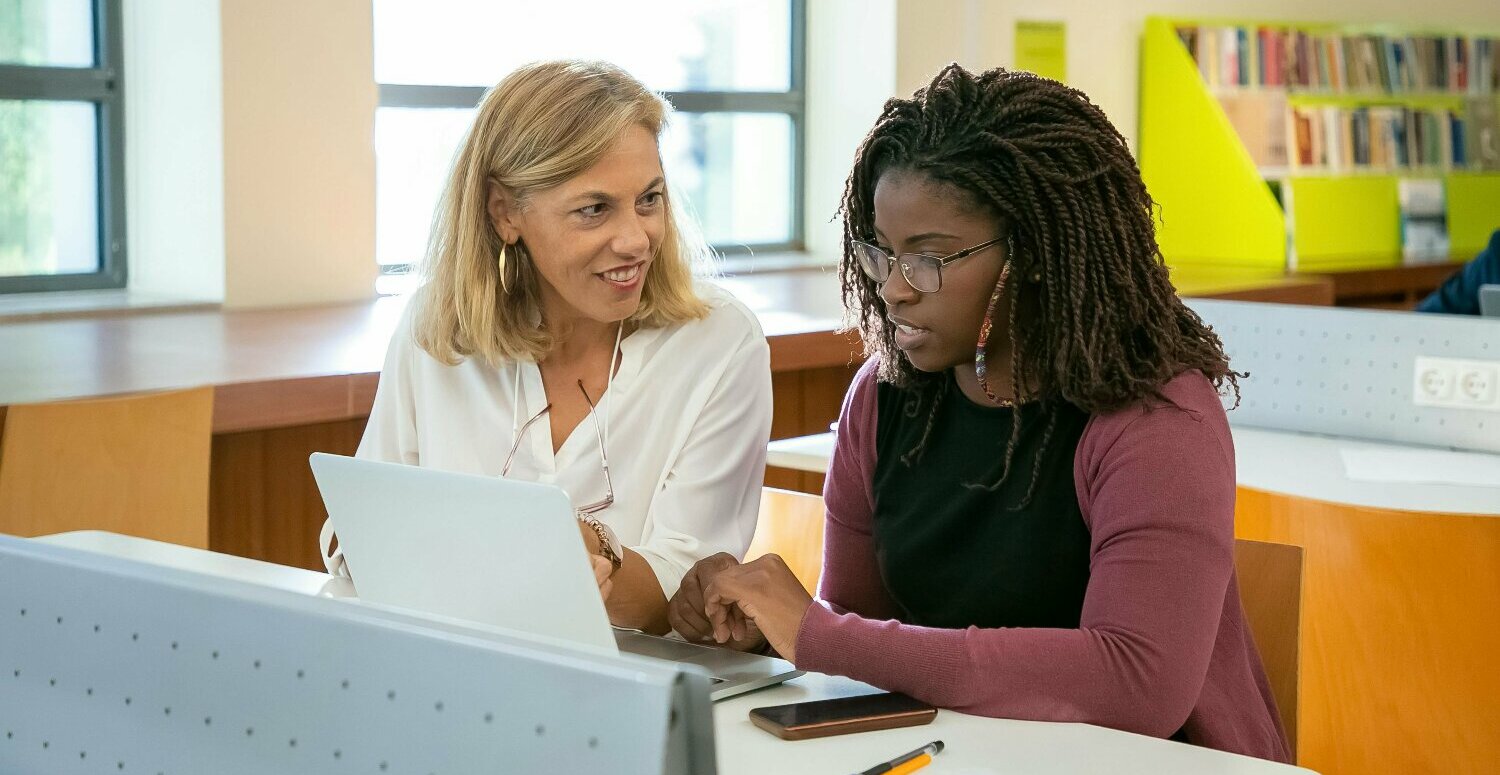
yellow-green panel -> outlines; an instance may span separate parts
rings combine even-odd
[[[1015,56],[1014,67],[1019,70],[1029,71],[1039,76],[1065,83],[1067,79],[1066,26],[1064,22],[1021,20],[1016,22],[1014,44]]]
[[[1456,259],[1470,259],[1486,247],[1493,232],[1500,227],[1500,173],[1457,173],[1448,177],[1446,194],[1451,255]]]
[[[1281,209],[1215,98],[1206,90],[1194,61],[1167,20],[1153,17],[1147,21],[1142,51],[1139,161],[1148,191],[1160,207],[1158,241],[1169,266],[1232,266],[1285,269],[1284,223]]]
[[[1370,268],[1400,265],[1402,260],[1398,188],[1395,176],[1296,177],[1286,183],[1291,193],[1290,226],[1293,230],[1296,270]]]

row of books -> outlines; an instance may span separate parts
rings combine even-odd
[[[1293,170],[1311,167],[1334,172],[1366,170],[1439,169],[1467,168],[1464,119],[1447,110],[1419,110],[1387,106],[1350,109],[1333,107],[1293,108],[1290,115],[1289,160]]]
[[[1494,98],[1476,98],[1467,100],[1463,111],[1391,105],[1359,107],[1287,105],[1286,95],[1273,92],[1248,92],[1220,97],[1222,107],[1256,164],[1264,170],[1317,171],[1329,173],[1416,170],[1500,170],[1500,148],[1496,147],[1500,129]]]
[[[1282,27],[1178,26],[1177,33],[1197,63],[1202,77],[1210,87],[1274,88],[1339,93],[1440,93],[1482,95],[1500,93],[1500,39],[1487,37],[1443,36],[1402,36],[1361,34],[1315,33]]]

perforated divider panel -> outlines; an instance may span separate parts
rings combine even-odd
[[[313,597],[0,535],[0,773],[144,773],[151,775],[274,773],[455,775],[459,773],[713,773],[715,767],[707,677],[664,663],[556,649],[465,628],[432,628],[415,619],[335,600]]]
[[[1457,316],[1191,299],[1189,304],[1222,338],[1234,369],[1251,375],[1241,382],[1241,407],[1229,413],[1231,424],[1265,428],[1500,453],[1500,414],[1488,411],[1417,406],[1412,402],[1415,359],[1420,356],[1500,361],[1500,321]]]

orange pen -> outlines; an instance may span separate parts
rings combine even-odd
[[[906,775],[930,764],[933,760],[931,754],[923,753],[889,771],[887,775]]]
[[[931,763],[934,755],[942,751],[945,744],[939,740],[891,760],[877,765],[861,772],[857,775],[904,775],[915,771]]]

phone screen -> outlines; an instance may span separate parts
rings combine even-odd
[[[853,697],[815,701],[754,709],[752,713],[784,728],[790,728],[820,725],[846,720],[874,718],[932,710],[932,706],[902,694],[894,693],[882,693]]]

